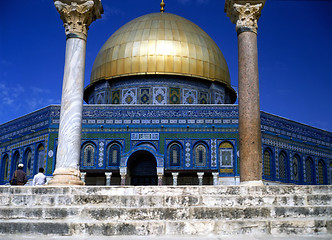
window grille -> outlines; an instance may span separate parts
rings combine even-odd
[[[84,153],[83,165],[86,166],[94,166],[94,161],[95,149],[93,145],[89,144],[87,144],[84,148],[83,154]]]
[[[170,148],[170,153],[169,151],[170,159],[170,165],[173,166],[180,166],[181,148],[178,144],[173,144]]]
[[[195,165],[198,166],[205,166],[206,164],[206,156],[207,151],[205,146],[201,144],[200,144],[196,146],[195,151]]]
[[[322,185],[326,183],[325,178],[324,171],[325,173],[325,165],[323,161],[321,159],[318,164],[318,182],[321,186]]]
[[[286,179],[286,156],[284,152],[282,152],[281,154],[280,152],[279,159],[279,177],[282,179]]]
[[[305,164],[306,174],[306,182],[309,184],[313,184],[313,173],[312,160],[309,158],[308,157]]]
[[[265,149],[263,159],[263,163],[264,169],[263,167],[263,172],[265,176],[271,176],[271,166],[270,168],[271,160],[271,155],[269,151]]]
[[[120,157],[121,159],[120,150],[120,146],[117,144],[113,144],[111,145],[110,145],[108,153],[109,156],[108,163],[109,166],[118,166],[120,163]]]
[[[292,170],[293,177],[295,181],[299,181],[299,157],[296,155],[293,157]]]

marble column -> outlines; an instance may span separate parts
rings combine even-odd
[[[201,186],[203,185],[203,180],[204,172],[197,172],[199,183],[200,187]]]
[[[111,184],[111,180],[112,172],[105,172],[106,180],[106,186],[110,186]]]
[[[126,184],[127,169],[127,167],[120,167],[121,184],[121,186],[125,186]]]
[[[226,0],[225,5],[225,11],[230,18],[232,22],[236,24],[236,29],[238,37],[238,82],[239,96],[238,100],[239,104],[239,142],[240,164],[240,180],[242,185],[263,185],[262,178],[262,154],[261,133],[260,114],[259,91],[257,42],[257,23],[266,0]]]
[[[173,182],[173,186],[177,186],[178,184],[177,180],[178,178],[179,173],[177,172],[172,172]]]
[[[61,105],[59,130],[58,137],[58,144],[56,160],[56,168],[53,174],[53,179],[48,183],[52,185],[84,185],[84,183],[80,178],[79,164],[80,160],[82,121],[83,98],[85,59],[87,34],[89,25],[95,20],[102,17],[103,9],[100,0],[54,0],[54,4],[64,24],[66,36],[66,48],[64,74],[63,81]]]
[[[158,186],[162,186],[163,184],[164,169],[163,167],[157,167],[157,172],[158,182]]]
[[[218,185],[218,180],[219,172],[212,172],[213,178],[213,185]]]
[[[125,186],[126,184],[126,174],[121,174],[121,186]]]
[[[81,181],[84,182],[85,185],[86,174],[88,173],[84,172],[81,172]]]

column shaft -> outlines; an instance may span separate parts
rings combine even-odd
[[[64,76],[63,81],[61,107],[58,139],[58,144],[56,169],[53,173],[54,177],[50,184],[66,184],[83,185],[84,183],[80,180],[79,169],[81,142],[82,116],[83,104],[84,73],[85,65],[86,40],[79,38],[68,38],[66,42],[66,50]]]
[[[53,179],[48,183],[55,185],[84,185],[80,178],[80,173],[79,169],[81,146],[82,117],[83,103],[84,74],[85,66],[86,42],[88,27],[96,19],[101,17],[103,10],[100,0],[54,0],[54,4],[64,24],[66,35],[67,36],[64,74],[63,81],[58,141],[56,161],[56,168],[53,174]]]
[[[257,47],[257,37],[256,33],[249,31],[239,33],[238,38],[239,76],[239,131],[240,165],[240,176],[241,182],[254,181],[258,181],[262,179],[262,159],[261,136],[260,111],[259,94],[258,68]]]
[[[257,31],[258,27],[257,23],[266,0],[225,0],[225,11],[230,18],[231,22],[236,24],[236,29],[238,36],[238,69],[239,107],[239,141],[240,163],[240,184],[257,185],[263,185],[262,178],[262,155],[261,136],[260,113],[259,92],[258,69],[257,38]]]
[[[177,186],[178,184],[177,180],[178,178],[179,173],[178,172],[174,172],[172,173],[173,181],[173,186]]]

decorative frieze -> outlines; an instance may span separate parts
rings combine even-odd
[[[300,146],[292,144],[267,138],[263,138],[262,141],[262,143],[269,146],[276,147],[276,149],[280,149],[279,148],[288,150],[305,154],[319,156],[319,157],[328,158],[332,158],[332,154],[330,154],[320,151],[314,150],[310,148],[307,146]]]
[[[159,133],[131,133],[131,140],[159,140]]]

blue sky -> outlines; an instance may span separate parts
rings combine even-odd
[[[332,131],[332,15],[332,1],[321,1],[317,0],[307,1],[267,0],[258,24],[258,39],[260,94],[261,110],[322,129]],[[61,20],[51,0],[36,0],[32,1],[17,0],[1,2],[2,12],[0,16],[0,124],[14,119],[51,104],[60,104],[65,53],[65,35]],[[231,74],[232,85],[237,89],[237,38],[234,26],[224,12],[224,0],[165,0],[167,12],[173,13],[186,18],[197,24],[211,36],[223,52]],[[129,21],[139,16],[153,12],[158,12],[161,0],[103,0],[104,13],[103,18],[93,22],[90,27],[87,44],[85,80],[85,86],[89,84],[90,74],[95,57],[103,44],[116,30]]]

